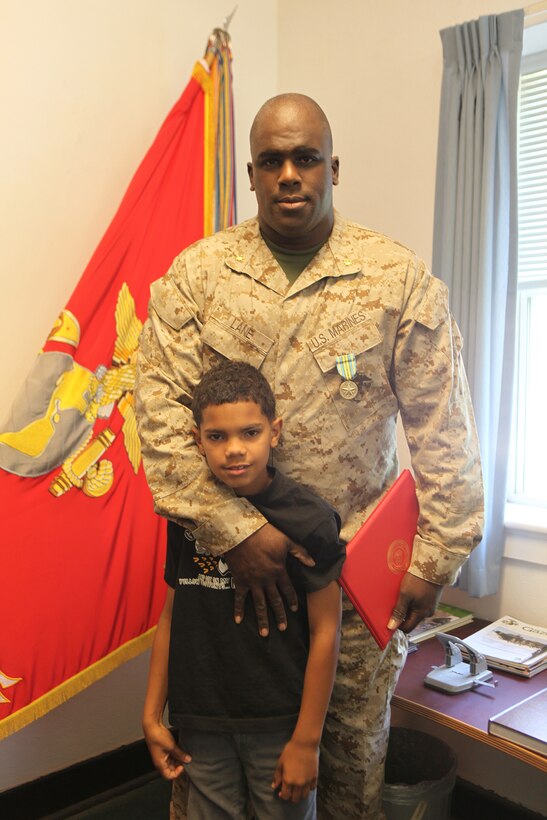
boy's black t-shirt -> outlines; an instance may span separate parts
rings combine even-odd
[[[299,609],[297,613],[287,611],[288,629],[282,633],[270,622],[270,635],[265,638],[259,635],[252,601],[247,597],[244,621],[238,626],[233,619],[233,587],[231,575],[225,562],[201,551],[187,530],[169,522],[165,580],[175,590],[170,641],[168,702],[171,722],[175,727],[230,732],[272,731],[294,727],[299,712],[309,641],[306,600],[306,593],[322,588],[339,577],[346,549],[339,539],[340,520],[337,513],[320,497],[277,471],[273,471],[273,479],[266,491],[249,499],[269,522],[306,548],[317,562],[313,569],[303,567],[297,559],[288,556],[288,572],[298,593]]]

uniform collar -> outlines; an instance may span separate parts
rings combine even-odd
[[[344,238],[347,222],[335,210],[335,218],[332,233],[309,265],[300,275],[291,287],[287,278],[261,236],[257,218],[250,219],[236,228],[237,241],[234,249],[226,258],[226,264],[234,271],[246,274],[282,296],[288,296],[300,291],[323,278],[330,277],[339,277],[357,273],[362,269],[360,260],[351,255],[347,242]]]

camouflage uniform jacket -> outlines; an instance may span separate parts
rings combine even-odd
[[[417,481],[420,516],[410,572],[435,583],[453,583],[464,560],[480,539],[482,515],[482,483],[477,439],[468,388],[460,356],[461,338],[449,312],[446,288],[411,251],[383,236],[337,217],[328,240],[292,286],[261,238],[257,218],[193,244],[176,258],[166,276],[152,284],[149,314],[140,342],[137,384],[137,408],[145,468],[158,513],[192,527],[199,544],[216,556],[236,545],[266,523],[255,507],[213,479],[192,438],[191,393],[205,370],[224,358],[245,360],[260,368],[273,388],[284,424],[282,441],[275,453],[276,466],[288,475],[318,492],[340,513],[343,524],[342,536],[349,539],[397,474],[396,417],[400,410]],[[356,355],[358,395],[352,399],[342,398],[335,357],[346,352]]]

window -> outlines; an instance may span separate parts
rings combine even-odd
[[[547,331],[547,321],[547,51],[523,57],[519,107],[518,189],[519,211],[518,286],[515,389],[513,411],[512,464],[509,476],[508,499],[512,503],[547,507]]]

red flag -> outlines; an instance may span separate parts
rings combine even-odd
[[[189,84],[167,117],[130,184],[118,210],[48,338],[13,407],[7,424],[0,432],[0,516],[2,628],[0,632],[0,739],[24,726],[149,646],[163,602],[164,522],[153,513],[152,501],[143,473],[133,408],[134,358],[138,336],[147,311],[150,283],[164,273],[177,253],[220,223],[213,217],[214,208],[234,219],[234,193],[230,54],[226,34],[211,41],[206,64],[197,63]]]

